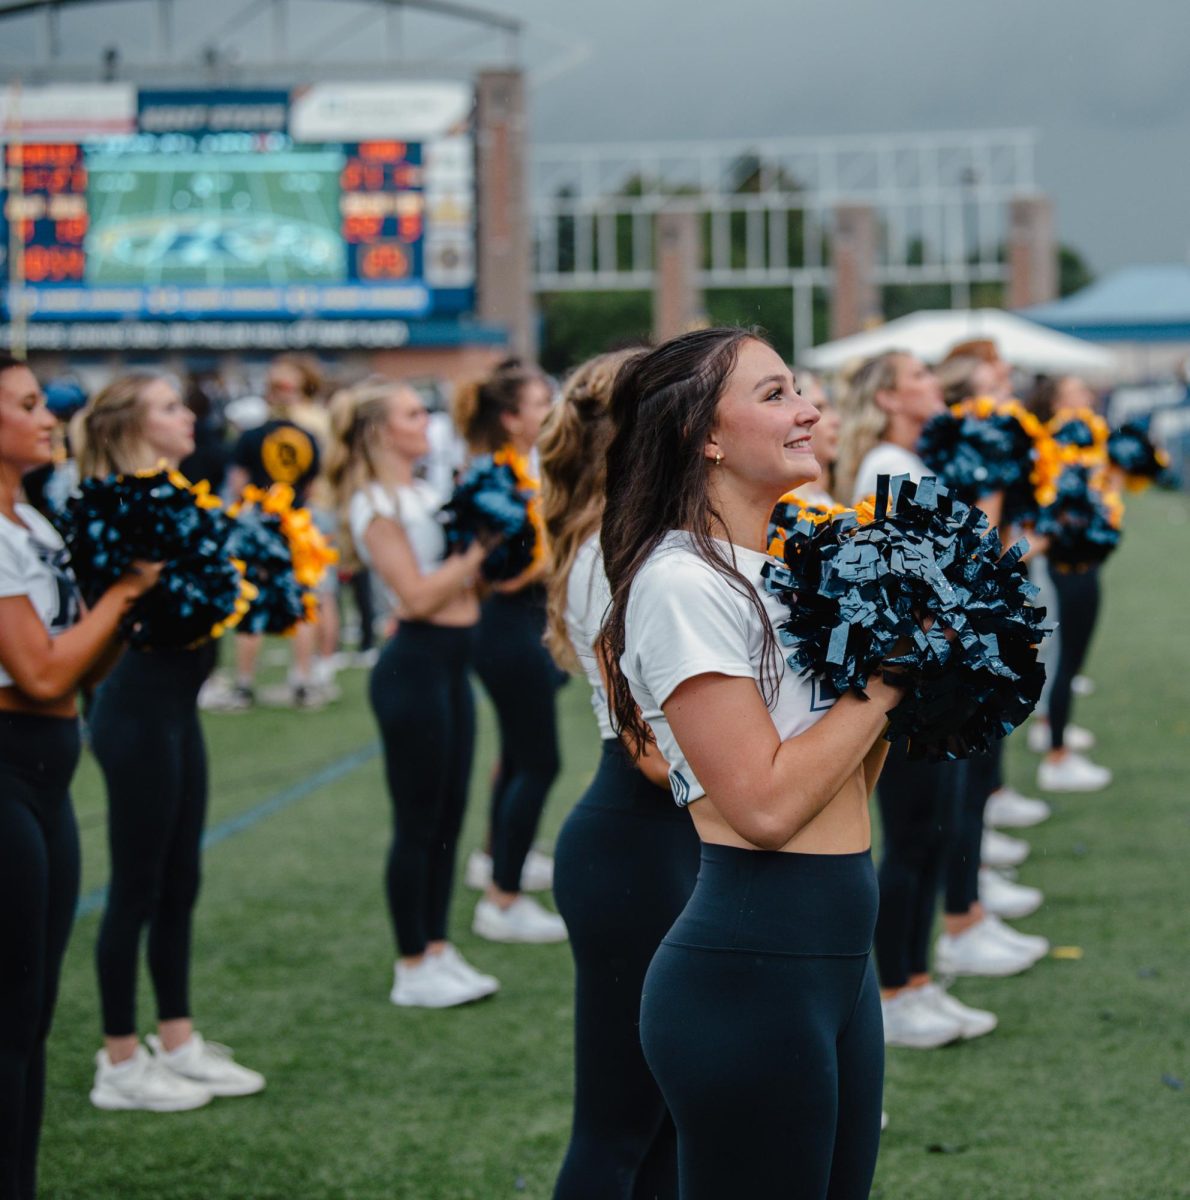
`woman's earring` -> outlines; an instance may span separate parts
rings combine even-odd
[[[717,466],[721,464],[723,460],[723,455],[719,452],[717,452],[714,461],[715,465]]]

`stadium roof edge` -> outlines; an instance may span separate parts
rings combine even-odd
[[[452,16],[515,34],[523,32],[524,22],[475,5],[459,3],[454,0],[357,0],[355,2],[385,8],[414,8],[444,16]],[[119,0],[0,0],[0,20],[41,10],[53,10],[58,12],[71,7],[119,2]]]

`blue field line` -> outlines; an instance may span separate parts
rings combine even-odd
[[[205,832],[201,843],[205,850],[255,826],[268,817],[286,808],[349,774],[379,754],[380,742],[371,742],[333,761],[315,773],[283,789],[242,813],[218,824]],[[86,917],[102,909],[106,901],[108,887],[103,885],[81,896],[76,912],[76,918]]]

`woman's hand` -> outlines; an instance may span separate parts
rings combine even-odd
[[[158,582],[165,564],[161,562],[151,562],[139,560],[133,562],[129,571],[112,585],[113,589],[118,589],[132,601],[138,599],[154,587]]]

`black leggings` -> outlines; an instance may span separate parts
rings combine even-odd
[[[523,863],[533,843],[547,796],[560,767],[555,698],[560,676],[543,644],[546,617],[543,592],[537,584],[512,595],[492,594],[483,604],[474,666],[496,709],[500,734],[500,762],[491,800],[491,847],[494,885],[507,893],[519,892]]]
[[[964,794],[966,766],[963,762],[937,763],[909,760],[903,743],[896,744],[890,750],[876,789],[881,816],[883,848],[879,871],[880,909],[876,926],[875,951],[881,986],[896,989],[907,984],[911,976],[928,973],[930,941],[936,909]]]
[[[647,781],[617,739],[605,741],[596,776],[564,824],[556,843],[554,895],[567,927],[576,970],[574,1116],[570,1143],[554,1193],[556,1200],[667,1200],[677,1196],[676,1135],[661,1095],[644,1059],[639,1034],[640,998],[648,963],[691,895],[698,869],[699,842],[688,813],[674,805],[670,792]]]
[[[1002,785],[1002,761],[1003,741],[996,741],[989,752],[966,759],[965,778],[959,803],[956,834],[949,853],[944,886],[944,910],[949,915],[965,916],[979,898],[978,882],[984,827],[984,814],[989,796]]]
[[[394,830],[386,868],[386,892],[399,955],[421,956],[428,942],[445,940],[455,867],[456,848],[466,804],[474,740],[474,705],[467,672],[474,639],[474,627],[449,627],[402,620],[394,637],[384,646],[370,679],[370,698],[382,739],[387,784],[393,806]]]
[[[869,955],[878,899],[870,854],[816,855],[749,850],[703,844],[698,880],[690,901],[655,955],[646,977],[641,1012],[642,1048],[677,1126],[681,1200],[722,1200],[726,1197],[858,1200],[869,1195],[879,1144],[884,1041],[878,990]]]
[[[357,648],[358,652],[367,652],[373,649],[375,642],[375,633],[376,609],[373,588],[372,574],[366,567],[351,575],[350,584],[360,625],[360,632]]]
[[[44,1099],[45,1053],[60,973],[78,898],[80,865],[77,827],[68,788],[80,754],[78,720],[0,712],[0,1200],[33,1200],[36,1189],[36,1162]]]
[[[159,1022],[190,1017],[189,979],[193,913],[200,887],[202,838],[208,799],[207,756],[197,709],[197,695],[214,662],[214,645],[210,643],[194,651],[127,651],[97,693],[89,717],[91,745],[106,780],[111,879],[96,950],[104,1034],[113,1038],[136,1033],[136,992],[140,939],[148,925],[148,966],[155,994]]]
[[[1064,733],[1071,716],[1073,679],[1081,670],[1086,658],[1097,620],[1100,604],[1099,567],[1090,567],[1083,571],[1058,569],[1051,563],[1048,568],[1057,596],[1058,635],[1059,639],[1057,668],[1048,702],[1048,714],[1052,749],[1064,749]]]

